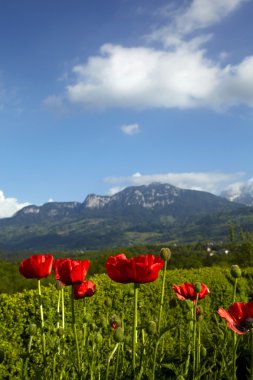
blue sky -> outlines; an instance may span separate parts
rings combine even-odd
[[[2,3],[0,17],[0,217],[11,215],[27,203],[42,204],[48,201],[83,201],[88,193],[111,194],[127,186],[146,184],[156,181],[167,182],[180,187],[205,190],[218,194],[226,188],[233,194],[246,189],[253,192],[252,142],[253,138],[253,26],[252,22],[253,0],[171,0],[116,0],[99,1],[67,0],[11,0]]]

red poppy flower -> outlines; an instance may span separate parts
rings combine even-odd
[[[53,262],[53,256],[50,254],[44,254],[38,255],[40,254],[36,255],[33,255],[29,258],[23,260],[20,265],[19,270],[19,271],[25,278],[30,279],[40,279],[46,277],[51,273]]]
[[[88,280],[88,281],[83,282],[80,284],[75,284],[74,287],[74,297],[76,300],[81,299],[85,297],[90,297],[94,295],[96,286],[92,281]]]
[[[210,291],[209,290],[205,284],[201,283],[201,291],[198,293],[195,291],[194,284],[185,282],[187,283],[185,283],[179,286],[177,285],[173,285],[173,289],[177,296],[180,300],[186,300],[188,299],[196,303],[197,296],[198,294],[198,299],[200,300],[204,298],[208,295]]]
[[[112,280],[121,283],[146,283],[155,281],[157,279],[159,271],[164,265],[164,261],[159,257],[151,254],[143,255],[137,257],[133,257],[129,259],[126,258],[125,254],[122,253],[115,256],[111,256],[107,261],[106,265],[106,269],[109,276]]]
[[[79,284],[83,282],[85,278],[90,264],[90,260],[75,260],[68,258],[64,259],[56,259],[54,265],[54,269],[55,275],[57,280],[61,281],[64,285],[68,285]]]
[[[239,334],[244,334],[250,331],[253,327],[253,301],[252,301],[248,303],[238,302],[233,303],[229,308],[228,311],[220,307],[217,313],[224,319],[225,319],[229,328]]]

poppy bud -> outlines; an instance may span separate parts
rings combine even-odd
[[[0,349],[0,364],[3,362],[5,357],[4,350]]]
[[[201,283],[200,282],[196,282],[194,285],[194,289],[196,293],[200,293],[202,288]]]
[[[91,315],[88,313],[86,313],[83,317],[83,322],[85,323],[89,323],[92,319]]]
[[[119,343],[124,341],[124,332],[122,328],[123,327],[117,327],[114,333],[114,338],[115,342]]]
[[[110,321],[109,322],[111,327],[115,330],[119,327],[121,327],[121,320],[117,315],[113,315],[110,319]]]
[[[176,380],[185,380],[185,378],[181,375],[179,375]]]
[[[237,265],[232,265],[230,269],[231,276],[236,279],[236,278],[240,278],[241,276],[241,270],[239,266]]]
[[[199,321],[201,321],[205,318],[203,316],[204,312],[202,306],[197,306],[196,312],[196,316]]]
[[[201,355],[202,357],[206,357],[207,352],[206,348],[202,345],[201,346]]]
[[[146,327],[146,331],[148,334],[149,335],[155,335],[157,330],[157,326],[155,321],[149,321]]]
[[[100,332],[98,332],[96,336],[96,341],[97,345],[101,345],[103,341],[103,338]]]
[[[160,257],[165,261],[166,261],[170,260],[171,256],[171,252],[169,248],[162,248],[160,252]]]
[[[37,329],[37,325],[33,323],[32,322],[29,326],[29,335],[32,336],[36,335]]]
[[[107,326],[107,322],[105,317],[103,315],[102,318],[100,320],[100,325],[102,328],[106,328]]]
[[[112,299],[109,297],[107,297],[104,302],[104,303],[107,307],[111,307],[112,305]]]
[[[95,323],[93,322],[90,327],[92,331],[96,331],[97,329],[97,327]]]
[[[128,288],[127,296],[132,297],[134,296],[134,289],[130,288],[129,290]]]
[[[60,291],[64,286],[64,285],[60,280],[56,280],[56,281],[55,285],[57,290]]]
[[[59,338],[63,337],[64,333],[64,328],[63,327],[59,327],[57,330],[57,334]]]

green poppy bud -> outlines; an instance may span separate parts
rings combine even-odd
[[[98,332],[96,336],[96,341],[97,345],[101,345],[103,341],[103,338],[100,332]]]
[[[129,290],[128,288],[127,296],[132,297],[134,296],[134,289],[130,288]]]
[[[29,326],[29,335],[32,336],[36,335],[37,329],[37,325],[33,323],[32,322]]]
[[[63,327],[59,327],[57,330],[57,334],[59,338],[63,337],[64,333],[64,328]]]
[[[155,321],[149,321],[146,327],[146,331],[148,334],[149,335],[155,335],[157,331],[157,326]]]
[[[171,252],[169,248],[162,248],[160,252],[160,257],[165,261],[166,261],[170,260],[171,256]]]
[[[104,303],[107,307],[111,307],[112,305],[112,299],[109,297],[107,297],[104,302]]]
[[[236,279],[236,278],[240,278],[241,276],[241,270],[239,266],[237,265],[232,265],[230,269],[231,276]]]
[[[202,345],[201,346],[201,355],[202,357],[206,357],[207,352],[206,348]]]
[[[57,290],[60,291],[64,286],[64,285],[61,281],[57,280],[56,281],[55,285]]]
[[[194,289],[196,293],[200,293],[202,288],[202,286],[200,282],[196,282],[194,285]]]
[[[185,380],[184,376],[180,375],[179,375],[176,380]]]
[[[94,322],[90,325],[90,329],[93,331],[96,331],[97,329],[97,327],[95,323]]]
[[[102,316],[100,320],[99,324],[102,328],[106,328],[107,326],[107,324],[106,317]]]
[[[5,355],[4,350],[2,349],[0,349],[0,364],[4,361]]]
[[[124,332],[122,328],[123,327],[117,327],[114,333],[114,338],[115,342],[119,343],[124,341]]]
[[[86,313],[83,317],[83,322],[85,323],[89,323],[92,319],[91,315],[88,313]]]

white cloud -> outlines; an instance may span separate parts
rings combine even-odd
[[[126,187],[117,186],[115,187],[113,187],[109,189],[108,194],[109,195],[111,196],[119,192],[125,188]]]
[[[221,21],[246,1],[246,0],[194,0],[187,6],[182,6],[178,8],[169,6],[164,8],[164,12],[167,16],[169,21],[170,21],[168,25],[155,29],[149,38],[153,40],[158,40],[164,43],[165,46],[177,44],[183,36],[190,34],[195,31],[206,28]]]
[[[235,200],[243,194],[245,195],[247,194],[253,197],[253,177],[245,181],[242,181],[229,184],[222,192],[221,196],[222,195],[230,199],[231,200]]]
[[[140,132],[140,128],[139,124],[125,124],[120,127],[123,133],[127,134],[128,135],[132,135],[136,134]]]
[[[10,217],[14,215],[17,211],[24,207],[29,205],[29,203],[19,203],[17,199],[15,198],[9,198],[5,197],[3,191],[0,190],[0,218]]]
[[[90,58],[87,63],[74,67],[74,71],[77,75],[75,84],[67,86],[67,96],[72,103],[78,103],[87,107],[103,107],[164,108],[194,108],[203,106],[215,109],[225,108],[242,104],[253,107],[253,56],[247,57],[237,65],[227,65],[222,67],[207,58],[203,49],[196,50],[190,43],[183,43],[173,51],[140,47],[130,48],[108,44],[101,47],[99,56]]]
[[[212,193],[219,194],[223,188],[243,177],[245,173],[234,173],[212,172],[195,172],[173,173],[154,174],[148,175],[142,175],[138,172],[131,176],[123,177],[108,177],[104,179],[106,183],[124,187],[134,185],[138,186],[141,185],[147,185],[154,182],[164,183],[168,183],[177,187],[198,190],[207,191]]]
[[[212,37],[211,33],[203,34],[203,30],[219,22],[248,0],[194,0],[189,2],[175,2],[166,9],[166,26],[156,28],[146,38],[149,45],[129,47],[107,43],[101,46],[97,55],[89,57],[86,62],[74,66],[72,70],[72,79],[66,87],[64,95],[58,96],[51,95],[43,102],[47,105],[57,109],[63,107],[63,99],[73,104],[78,104],[82,107],[90,107],[101,108],[114,107],[144,109],[149,108],[186,108],[207,107],[218,110],[240,105],[253,106],[253,55],[244,58],[236,65],[224,64],[224,57],[228,61],[229,56],[228,52],[220,52],[219,63],[207,57],[207,52],[203,47]],[[159,48],[150,44],[159,41]]]
[[[173,52],[141,47],[129,48],[107,44],[100,49],[100,56],[90,58],[86,64],[77,66],[73,69],[78,76],[75,84],[68,86],[67,91],[69,100],[74,103],[79,103],[87,106],[110,107],[114,106],[123,107],[145,108],[152,107],[164,107],[168,108],[175,107],[186,108],[195,106],[207,99],[217,86],[217,79],[220,70],[213,64],[205,59],[203,51],[191,51],[186,45],[178,50]]]

